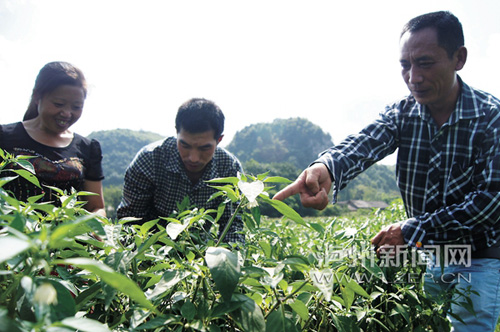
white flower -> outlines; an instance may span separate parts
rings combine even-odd
[[[255,200],[251,202],[249,200],[249,202],[247,206],[249,207],[247,208],[253,208],[258,206],[258,202]]]
[[[57,305],[57,292],[56,290],[51,283],[45,282],[36,289],[34,296],[34,301],[39,303],[41,304],[45,304],[49,305],[52,304]]]
[[[258,206],[258,201],[257,203],[256,199],[264,190],[264,184],[262,181],[258,180],[250,183],[242,181],[238,181],[238,186],[241,191],[243,194],[248,200],[248,207],[250,208]]]

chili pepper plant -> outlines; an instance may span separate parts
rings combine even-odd
[[[452,300],[468,305],[466,296],[446,296],[440,299],[429,299],[423,290],[424,264],[414,264],[414,249],[384,258],[376,257],[370,245],[370,238],[385,225],[405,218],[402,203],[398,200],[387,209],[376,211],[368,216],[356,218],[345,217],[304,219],[284,202],[272,200],[269,193],[277,185],[290,183],[287,179],[260,174],[256,176],[240,174],[236,177],[210,180],[208,184],[218,190],[211,199],[223,197],[223,202],[216,211],[192,206],[186,198],[172,216],[140,223],[132,218],[113,220],[88,213],[81,198],[86,192],[64,192],[54,187],[60,201],[52,203],[39,203],[40,196],[21,203],[1,187],[19,175],[39,186],[29,160],[1,151],[2,160],[0,169],[0,331],[288,331],[446,331],[450,329],[445,313]],[[230,225],[237,218],[244,222],[245,243],[226,243],[222,241]],[[261,204],[269,204],[282,214],[282,218],[270,219],[260,214]],[[231,219],[224,229],[219,229],[219,220],[224,210],[236,206]]]

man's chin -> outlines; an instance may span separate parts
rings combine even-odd
[[[187,171],[191,173],[198,173],[202,171],[203,169],[203,167],[198,165],[194,166],[195,165],[187,165],[185,164],[184,166],[186,170]]]

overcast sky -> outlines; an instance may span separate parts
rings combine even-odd
[[[347,135],[358,131],[376,117],[386,105],[408,93],[400,75],[399,56],[399,34],[403,24],[417,15],[436,10],[450,10],[462,21],[469,54],[467,64],[460,74],[467,84],[500,96],[500,18],[500,0],[345,1],[308,0],[250,1],[224,0],[175,1],[77,0],[44,1],[26,0],[0,0],[0,124],[20,121],[28,104],[36,75],[45,63],[57,60],[69,61],[82,69],[91,86],[82,117],[73,129],[84,136],[94,131],[121,128],[151,131],[167,136],[175,134],[174,119],[178,106],[191,97],[203,97],[215,101],[226,115],[226,128],[223,146],[228,144],[236,132],[251,124],[271,121],[277,118],[304,117],[330,134],[336,144]]]

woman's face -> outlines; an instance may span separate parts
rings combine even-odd
[[[85,99],[84,89],[80,87],[69,85],[61,85],[52,92],[45,95],[37,101],[38,113],[38,118],[41,122],[45,130],[56,133],[61,133],[66,131],[81,117]]]

